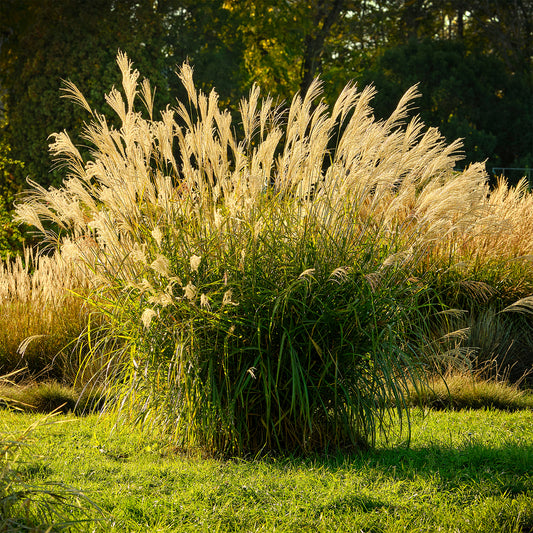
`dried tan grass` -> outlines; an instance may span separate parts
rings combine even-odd
[[[525,409],[533,410],[533,394],[529,391],[521,390],[516,386],[508,382],[494,379],[486,379],[473,373],[463,372],[453,372],[441,377],[434,378],[427,388],[420,390],[411,389],[410,400],[415,405],[440,409],[474,409],[493,408],[511,411]]]
[[[71,381],[77,373],[69,351],[58,357],[59,353],[80,334],[86,325],[88,313],[82,299],[75,294],[89,291],[88,278],[78,269],[72,268],[73,264],[59,254],[49,256],[39,254],[29,249],[24,249],[24,255],[0,263],[0,364],[1,372],[9,372],[15,369],[26,368],[28,374],[50,376]]]
[[[72,296],[71,291],[79,290],[87,286],[88,281],[79,269],[72,268],[72,264],[61,254],[45,255],[30,248],[25,248],[22,255],[17,256],[10,260],[0,262],[0,303],[5,303],[9,301],[28,302],[36,302],[44,313],[49,308],[57,307],[63,304],[66,299]]]
[[[499,180],[496,187],[491,190],[485,184],[479,207],[480,215],[469,234],[465,235],[462,240],[457,240],[455,249],[458,261],[465,258],[475,259],[479,262],[489,262],[496,259],[521,260],[529,263],[533,258],[533,222],[530,215],[533,207],[533,197],[529,190],[527,180],[523,179],[515,187],[511,187],[503,180]]]

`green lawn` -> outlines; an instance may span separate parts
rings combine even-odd
[[[413,427],[410,449],[402,440],[380,444],[375,451],[349,456],[318,457],[313,459],[279,458],[224,461],[207,458],[188,458],[164,448],[147,435],[124,427],[120,433],[110,433],[111,421],[93,416],[82,418],[58,416],[33,431],[17,468],[25,481],[35,484],[60,482],[83,491],[103,512],[89,507],[89,513],[102,521],[80,525],[80,531],[237,531],[436,532],[533,532],[533,411],[525,410],[509,413],[495,410],[431,411],[424,416],[419,409],[412,411]],[[0,424],[4,438],[22,431],[41,415],[17,414],[0,410]]]

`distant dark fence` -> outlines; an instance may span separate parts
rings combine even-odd
[[[515,184],[524,177],[528,178],[529,188],[532,189],[533,187],[533,169],[529,168],[522,168],[500,167],[493,167],[492,172],[493,176],[497,178],[501,177],[505,177],[509,184]]]

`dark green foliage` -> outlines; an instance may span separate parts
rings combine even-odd
[[[5,259],[21,251],[23,242],[23,239],[19,227],[13,221],[13,214],[4,197],[0,196],[0,259]]]
[[[5,36],[5,42],[0,48],[0,95],[9,123],[1,135],[13,148],[13,156],[25,163],[24,172],[17,170],[14,175],[19,186],[23,186],[27,176],[44,185],[60,185],[62,176],[54,167],[48,153],[48,136],[53,132],[65,130],[80,135],[86,116],[76,106],[64,106],[60,100],[61,90],[67,77],[83,91],[89,103],[103,112],[113,122],[112,114],[103,99],[104,89],[121,84],[115,68],[115,60],[118,49],[124,52],[135,62],[137,68],[158,87],[155,97],[155,110],[164,109],[176,95],[183,96],[174,83],[176,66],[190,57],[196,67],[198,83],[207,93],[216,82],[222,97],[236,105],[241,95],[238,79],[242,54],[231,30],[233,22],[229,12],[210,2],[190,2],[175,0],[154,3],[148,0],[139,2],[100,0],[90,1],[69,0],[59,3],[53,0],[7,0],[0,5],[0,30]]]
[[[401,272],[385,273],[373,283],[368,275],[375,267],[360,256],[345,259],[350,266],[334,271],[333,262],[309,252],[300,258],[300,266],[287,263],[286,248],[276,248],[277,241],[289,242],[289,237],[273,233],[271,242],[264,242],[240,268],[230,256],[225,259],[227,286],[218,272],[201,269],[197,290],[218,293],[219,301],[211,298],[210,303],[218,312],[203,310],[185,300],[163,310],[146,333],[142,328],[128,334],[137,339],[133,357],[146,379],[124,394],[133,398],[150,398],[137,416],[164,420],[180,413],[175,423],[179,443],[185,447],[193,443],[223,454],[234,454],[289,451],[296,453],[365,447],[374,443],[381,430],[390,431],[390,424],[397,413],[401,422],[408,385],[423,381],[428,362],[417,356],[422,338],[424,290],[403,281],[407,276]],[[127,301],[122,302],[122,323],[138,323],[135,294],[131,292]],[[228,289],[232,291],[232,302],[221,306],[221,302]],[[316,265],[316,269],[305,270],[305,265]],[[186,441],[195,430],[194,441]],[[315,243],[319,250],[327,246]]]
[[[27,176],[45,185],[61,182],[59,174],[50,171],[52,163],[48,155],[47,140],[50,133],[66,128],[80,134],[85,117],[78,110],[61,104],[59,98],[63,80],[66,76],[82,87],[89,101],[103,107],[102,88],[121,82],[114,67],[117,49],[121,48],[129,54],[150,78],[156,80],[161,89],[162,106],[168,102],[161,52],[163,31],[159,13],[151,8],[153,2],[112,2],[105,0],[81,2],[73,0],[58,3],[52,0],[6,0],[0,9],[0,18],[4,21],[1,29],[8,35],[8,44],[2,45],[0,85],[4,93],[1,98],[10,121],[2,135],[13,148],[13,157],[25,162],[24,172],[16,172],[17,182],[22,184]]]
[[[487,167],[489,171],[495,166],[503,167],[530,166],[533,161],[533,93],[527,88],[532,74],[525,72],[509,72],[502,60],[495,56],[487,55],[481,50],[469,48],[464,42],[444,41],[414,41],[388,49],[360,77],[361,84],[374,83],[378,90],[374,105],[378,116],[388,116],[398,98],[409,87],[418,82],[422,97],[417,103],[417,109],[425,122],[439,128],[449,142],[459,138],[464,139],[465,164],[488,159]]]
[[[119,82],[114,69],[114,59],[118,49],[125,51],[143,73],[157,85],[156,110],[184,96],[173,76],[176,67],[188,58],[195,67],[198,86],[207,92],[215,85],[223,103],[234,110],[252,83],[257,82],[270,94],[289,99],[298,87],[305,90],[313,76],[320,75],[326,82],[326,94],[333,98],[350,79],[375,82],[381,92],[375,109],[384,116],[409,86],[420,81],[424,98],[418,106],[427,124],[440,127],[449,141],[464,137],[467,162],[489,158],[488,166],[531,167],[533,139],[531,130],[533,82],[531,75],[531,0],[446,2],[406,2],[394,0],[373,3],[344,0],[279,2],[272,0],[214,2],[210,0],[129,1],[125,0],[66,1],[40,0],[4,0],[0,5],[0,107],[10,121],[2,135],[13,148],[15,158],[25,162],[25,170],[14,173],[19,188],[28,176],[45,185],[60,182],[60,174],[53,170],[46,146],[49,134],[64,129],[77,134],[83,129],[83,114],[72,106],[62,106],[58,100],[63,77],[68,76],[84,93],[92,105],[106,113],[102,98],[104,89]]]
[[[23,243],[23,236],[19,227],[13,220],[13,203],[16,193],[19,192],[19,186],[15,181],[14,173],[17,169],[22,170],[24,166],[20,161],[13,160],[10,156],[11,149],[0,136],[0,259],[5,259],[10,255],[12,256],[21,251]]]

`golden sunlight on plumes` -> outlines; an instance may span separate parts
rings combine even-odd
[[[452,170],[460,157],[458,142],[447,146],[436,128],[425,129],[418,117],[407,121],[413,100],[419,95],[416,86],[408,90],[388,121],[375,121],[370,104],[375,91],[371,86],[360,91],[351,84],[343,90],[330,112],[321,99],[321,82],[315,81],[305,96],[296,95],[286,115],[267,97],[261,101],[259,87],[254,87],[240,105],[244,135],[242,143],[235,140],[229,113],[220,109],[215,91],[205,95],[194,88],[192,67],[185,63],[178,72],[189,97],[192,113],[180,102],[176,110],[165,110],[159,121],[144,118],[134,108],[138,76],[125,55],[119,54],[125,100],[116,88],[106,98],[123,123],[119,130],[112,129],[102,115],[92,112],[93,122],[86,127],[84,138],[96,147],[93,160],[86,163],[66,132],[56,134],[50,148],[58,163],[68,166],[68,177],[63,188],[46,190],[32,182],[33,192],[18,208],[18,217],[45,232],[41,220],[49,220],[67,230],[87,235],[99,245],[92,264],[120,265],[131,283],[140,273],[138,266],[127,267],[127,262],[147,263],[161,276],[172,276],[170,262],[146,241],[147,235],[139,233],[140,224],[146,225],[159,249],[166,229],[174,226],[176,218],[224,232],[246,219],[253,223],[255,240],[259,235],[264,222],[254,206],[264,203],[267,190],[280,199],[291,198],[300,216],[329,228],[332,238],[351,238],[355,246],[364,233],[374,239],[388,238],[392,233],[412,249],[448,249],[447,240],[463,253],[520,256],[532,254],[532,241],[528,214],[532,200],[525,193],[525,182],[512,191],[502,184],[493,192],[488,191],[483,165],[473,165],[459,173]],[[73,84],[67,83],[66,94],[89,111],[88,103]],[[153,95],[146,80],[139,91],[151,118]],[[334,150],[328,144],[338,127],[343,131]],[[194,272],[198,267],[192,254],[190,266]],[[181,161],[175,160],[176,147]]]
[[[10,260],[0,261],[0,355],[0,370],[26,369],[26,373],[43,373],[43,369],[56,379],[74,379],[79,369],[79,364],[74,362],[78,355],[71,357],[71,352],[65,347],[79,336],[89,320],[89,310],[80,295],[87,295],[93,286],[85,269],[76,267],[79,262],[79,248],[65,240],[64,252],[51,255],[43,255],[26,248],[23,255]],[[19,377],[27,375],[22,373]]]

